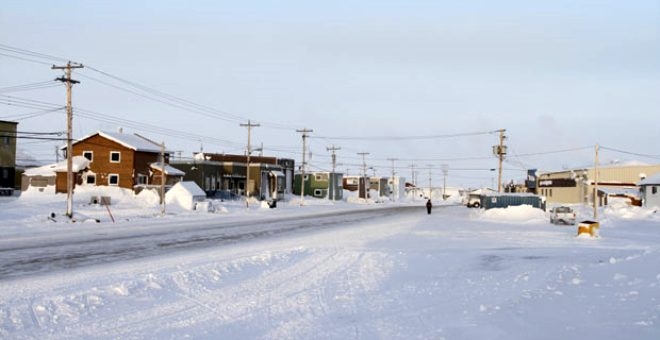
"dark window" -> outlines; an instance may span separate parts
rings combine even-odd
[[[84,157],[90,161],[91,163],[93,160],[93,151],[84,151],[83,153],[83,157]]]
[[[86,183],[88,184],[92,184],[92,185],[96,183],[96,176],[92,174],[88,175],[87,175],[86,179]]]
[[[119,183],[119,175],[117,174],[110,174],[108,177],[108,184],[112,186],[117,186]]]
[[[657,192],[657,186],[652,186],[652,194],[654,194],[654,196]]]
[[[112,151],[114,152],[110,152],[110,162],[113,163],[119,163],[121,160],[121,153],[116,151]]]

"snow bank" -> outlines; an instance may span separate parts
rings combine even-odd
[[[502,222],[533,223],[540,223],[546,221],[546,214],[542,209],[535,208],[530,205],[523,205],[519,206],[512,206],[505,208],[494,208],[486,210],[479,210],[474,213],[478,219]]]

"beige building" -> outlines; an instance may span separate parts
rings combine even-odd
[[[593,195],[595,175],[594,168],[586,168],[566,170],[555,172],[537,172],[537,194],[545,196],[548,203],[559,203],[572,204],[593,202]],[[637,184],[642,179],[660,173],[660,165],[644,165],[637,163],[628,164],[613,164],[598,166],[598,173],[599,205],[606,205],[609,197],[628,197],[632,204],[639,201],[638,189]]]

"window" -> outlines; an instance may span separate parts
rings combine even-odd
[[[8,136],[3,136],[4,144],[6,145],[10,145],[10,137]]]
[[[322,197],[323,195],[323,191],[320,189],[315,189],[314,192],[314,196],[317,197]]]
[[[86,177],[86,184],[95,185],[96,183],[96,175],[94,174],[88,174]]]
[[[114,151],[110,152],[110,162],[113,163],[119,163],[121,160],[121,153],[117,151]]]
[[[117,174],[109,174],[108,177],[108,185],[113,186],[118,186],[119,184],[119,175]]]
[[[142,174],[138,174],[137,177],[137,184],[140,185],[146,185],[148,177],[146,175]]]
[[[652,194],[655,194],[653,195],[657,194],[657,186],[652,186]]]
[[[93,151],[83,151],[83,157],[84,157],[90,161],[91,163],[93,160]]]

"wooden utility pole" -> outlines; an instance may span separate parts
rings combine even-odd
[[[362,168],[363,179],[364,185],[363,184],[364,190],[364,197],[362,198],[367,199],[368,197],[368,190],[369,186],[367,183],[367,174],[366,155],[367,155],[371,154],[367,152],[360,152],[356,154],[363,156],[362,157],[363,161]]]
[[[411,200],[415,201],[416,191],[415,174],[415,166],[413,162],[410,166],[411,168],[412,175],[412,179],[411,179],[413,187],[412,190],[413,192],[412,197],[413,199]]]
[[[73,118],[72,101],[72,85],[80,83],[81,82],[71,79],[72,68],[83,68],[83,64],[75,64],[70,61],[64,66],[57,66],[53,65],[50,69],[61,69],[65,71],[65,76],[54,79],[66,83],[66,89],[67,93],[66,98],[67,120],[67,200],[67,209],[66,214],[69,218],[73,217],[73,180],[72,145],[72,122]]]
[[[334,145],[331,147],[327,147],[326,150],[332,152],[331,156],[332,160],[332,172],[335,173],[336,169],[336,152],[334,152],[342,149],[339,147],[335,147]]]
[[[599,167],[599,146],[597,143],[595,146],[594,173],[594,181],[593,204],[593,216],[595,222],[598,218],[598,211],[599,199],[598,195]]]
[[[331,154],[332,160],[332,172],[329,179],[330,180],[328,194],[328,200],[333,199],[332,200],[336,199],[337,195],[336,191],[338,186],[337,184],[336,165],[336,151],[341,150],[341,148],[339,147],[335,147],[334,145],[331,147],[326,147],[327,151],[331,151],[333,153]],[[329,193],[333,193],[333,197],[331,198]]]
[[[253,124],[249,119],[247,124],[241,123],[240,126],[243,127],[247,127],[248,132],[247,149],[247,157],[246,176],[245,191],[246,203],[246,207],[249,207],[250,187],[249,182],[250,184],[250,156],[252,151],[251,146],[251,129],[254,127],[259,127],[261,124]]]
[[[502,171],[503,161],[507,152],[507,148],[504,144],[506,137],[504,134],[506,130],[501,128],[499,131],[499,144],[494,146],[493,147],[493,151],[494,155],[498,157],[499,161],[498,176],[498,187],[497,191],[500,192],[502,191]]]
[[[391,187],[392,194],[396,199],[394,200],[398,199],[398,186],[395,186],[395,174],[396,176],[395,167],[395,161],[399,160],[396,158],[388,158],[387,160],[391,161],[392,165],[392,172],[391,181],[392,189]]]
[[[433,165],[430,164],[428,165],[429,169],[429,197],[427,198],[431,199],[432,197],[432,169]]]
[[[161,215],[165,215],[166,208],[165,191],[166,178],[165,161],[165,145],[163,141],[161,144],[160,162],[161,170],[160,198],[161,196]]]
[[[443,180],[443,190],[442,194],[443,200],[445,200],[447,199],[446,190],[446,180],[448,173],[448,168],[447,164],[442,164]]]
[[[304,128],[305,129],[300,129],[296,130],[297,132],[302,133],[303,147],[302,153],[301,176],[301,191],[300,206],[303,206],[304,202],[305,175],[306,157],[306,140],[308,136],[308,132],[309,133],[313,132],[313,130]]]

